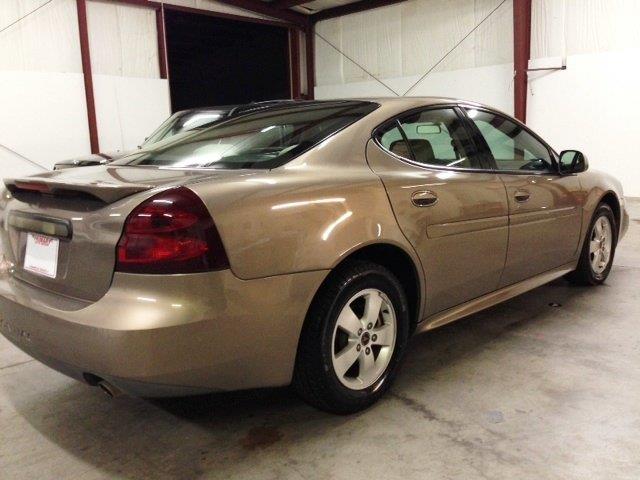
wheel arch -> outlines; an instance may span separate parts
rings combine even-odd
[[[345,255],[332,267],[332,271],[353,260],[365,260],[382,266],[392,272],[400,282],[405,292],[409,304],[411,324],[409,331],[413,332],[420,319],[423,297],[423,279],[419,273],[421,268],[407,251],[397,244],[385,242],[380,242],[359,246]]]
[[[616,230],[620,229],[621,221],[621,211],[620,202],[615,192],[610,190],[605,192],[598,203],[598,204],[603,203],[608,205],[612,209],[616,223]]]

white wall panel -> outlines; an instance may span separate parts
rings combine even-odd
[[[93,0],[87,3],[89,39],[92,64],[97,122],[100,150],[106,152],[128,150],[136,147],[163,121],[170,115],[169,86],[167,80],[160,79],[156,19],[155,11],[148,8]]]
[[[97,121],[101,151],[109,152],[133,149],[142,143],[144,139],[170,115],[170,106],[168,92],[168,81],[163,79],[136,78],[106,75],[94,75],[94,91],[96,102]]]
[[[88,1],[87,6],[87,16],[92,69],[94,74],[155,78],[159,78],[159,63],[156,18],[155,10],[149,8],[98,1]]]
[[[0,71],[23,71],[25,70],[82,73],[76,6],[75,0],[56,0],[46,5],[44,0],[0,0],[0,30],[42,5],[38,11],[0,33]]]
[[[30,72],[0,72],[0,143],[28,158],[50,168],[57,161],[89,152],[89,139],[82,73]]]
[[[86,153],[89,149],[89,141],[79,41],[76,4],[75,0],[57,0],[45,5],[45,0],[1,0],[0,5],[0,30],[42,5],[39,10],[0,33],[0,144],[44,166],[51,167],[56,161]],[[0,160],[0,177],[30,172],[32,167],[22,161],[11,161],[9,156],[3,156]]]
[[[0,191],[2,188],[2,179],[6,178],[27,176],[39,173],[48,170],[23,157],[0,144]]]
[[[435,72],[427,77],[412,91],[411,96],[433,96],[461,98],[488,104],[509,113],[513,111],[513,64],[506,64],[451,71]],[[321,86],[315,87],[315,94],[317,99],[362,97],[387,97],[391,95],[383,86],[372,80],[362,82]],[[410,76],[384,80],[390,87],[397,91],[405,91],[420,77]]]
[[[567,70],[530,73],[528,108],[528,123],[546,137],[558,149],[575,148],[585,151],[592,166],[614,174],[622,181],[626,195],[640,197],[640,165],[634,153],[640,134],[640,125],[637,121],[637,112],[640,101],[637,79],[640,72],[640,30],[637,26],[637,20],[640,16],[640,0],[533,0],[532,21],[532,65],[546,63],[559,65],[559,60],[548,57],[566,57]]]
[[[394,94],[367,74],[366,70],[400,94],[404,94],[410,86],[429,70],[434,70],[407,94],[412,96],[425,95],[452,96],[489,103],[509,112],[513,112],[513,50],[512,1],[507,1],[496,10],[502,0],[411,0],[400,4],[320,22],[316,26],[317,32],[345,54],[341,55],[321,38],[316,39],[316,98],[360,96],[388,96]],[[486,18],[485,22],[474,30]]]
[[[637,21],[640,16],[640,1],[636,0],[532,0],[532,37],[531,54],[533,59],[538,58],[624,50],[640,45],[640,31],[637,27]]]
[[[318,33],[346,55],[339,55],[322,37],[316,40],[316,56],[318,64],[317,85],[321,86],[339,83],[359,82],[367,79],[368,75],[348,58],[352,59],[376,77],[391,78],[423,74],[436,65],[438,71],[467,69],[478,66],[503,64],[513,62],[513,43],[504,39],[512,37],[512,1],[507,1],[491,15],[494,9],[501,4],[501,0],[412,0],[395,5],[319,22],[316,27]],[[488,16],[487,21],[474,30]]]
[[[528,104],[528,124],[550,142],[557,151],[573,148],[581,150],[588,156],[591,167],[612,173],[623,182],[626,196],[640,197],[640,164],[637,153],[637,147],[640,136],[640,125],[637,120],[640,103],[640,91],[636,82],[640,71],[637,61],[640,56],[640,49],[621,52],[613,52],[568,56],[567,61],[567,70],[550,73],[532,73],[530,78]]]

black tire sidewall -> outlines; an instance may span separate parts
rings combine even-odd
[[[320,358],[324,381],[335,399],[340,401],[348,410],[365,408],[367,404],[371,404],[385,392],[396,373],[407,344],[409,333],[409,310],[406,297],[399,282],[391,273],[376,265],[371,265],[353,275],[347,276],[347,280],[340,282],[340,290],[333,303],[326,313],[320,333]],[[386,295],[392,304],[396,318],[396,342],[391,360],[384,372],[374,384],[367,388],[360,390],[352,390],[342,384],[335,373],[332,361],[333,333],[339,314],[350,299],[359,292],[371,288],[378,289]]]
[[[604,282],[608,276],[611,270],[613,264],[618,237],[617,224],[613,212],[609,206],[605,204],[600,204],[593,216],[592,220],[589,226],[585,240],[585,245],[583,249],[583,260],[588,270],[591,283],[596,284]],[[610,223],[612,232],[612,240],[611,253],[607,267],[602,273],[598,274],[592,269],[590,254],[590,244],[592,231],[597,220],[604,216],[607,218]]]

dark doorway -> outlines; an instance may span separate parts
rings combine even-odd
[[[290,98],[289,50],[288,29],[281,27],[240,21],[172,10],[165,10],[166,35],[172,109],[174,112],[188,108],[227,105],[267,100]]]

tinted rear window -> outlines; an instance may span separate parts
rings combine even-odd
[[[282,165],[319,143],[329,136],[360,119],[377,108],[377,104],[359,101],[334,101],[301,104],[258,111],[228,120],[201,131],[176,136],[114,163],[120,165],[138,165],[181,168],[268,169]]]

